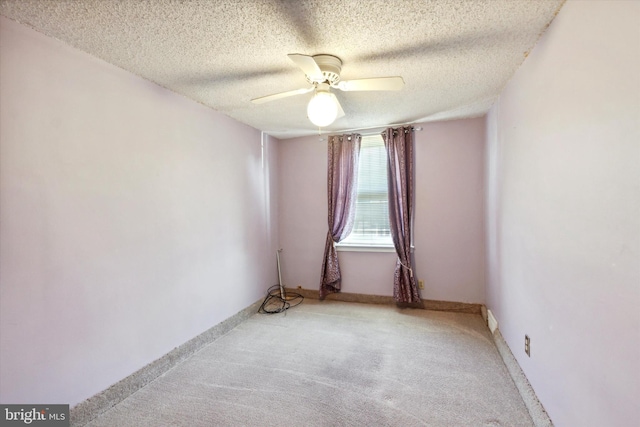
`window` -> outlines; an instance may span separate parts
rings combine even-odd
[[[357,195],[354,226],[350,235],[338,245],[344,248],[353,247],[380,247],[384,248],[393,247],[389,224],[387,186],[387,157],[382,137],[378,135],[362,136],[359,162]]]

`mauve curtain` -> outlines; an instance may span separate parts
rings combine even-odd
[[[341,276],[337,254],[334,244],[339,242],[348,236],[352,230],[355,214],[355,202],[357,198],[357,174],[361,140],[361,135],[356,134],[337,136],[330,136],[328,142],[328,174],[327,178],[328,190],[328,230],[322,267],[320,290],[320,299],[324,299],[327,294],[341,291]]]
[[[395,129],[389,128],[382,134],[388,159],[388,182],[389,216],[391,234],[398,258],[394,275],[394,298],[397,303],[406,304],[421,304],[420,296],[413,269],[411,242],[413,222],[414,192],[414,144],[412,127],[400,127]]]

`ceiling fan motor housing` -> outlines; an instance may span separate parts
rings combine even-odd
[[[323,54],[313,56],[313,58],[322,72],[323,76],[328,83],[332,86],[336,84],[340,81],[340,74],[341,70],[342,62],[339,58],[332,55],[327,55]],[[320,82],[314,81],[307,76],[307,80],[311,83],[324,83]]]

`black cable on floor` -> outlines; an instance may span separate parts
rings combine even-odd
[[[300,304],[305,298],[300,294],[292,292],[284,292],[284,299],[283,297],[279,285],[274,285],[268,289],[265,299],[259,308],[258,313],[269,314],[273,314],[285,312],[287,310]]]

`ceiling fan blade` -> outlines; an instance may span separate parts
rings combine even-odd
[[[370,78],[342,81],[340,81],[335,87],[343,91],[393,91],[400,90],[405,86],[402,77],[396,76],[394,77]]]
[[[265,96],[252,99],[251,102],[256,104],[260,104],[271,101],[283,98],[297,95],[307,93],[313,90],[315,88],[312,87],[308,88],[303,88],[294,90]]]
[[[316,62],[313,57],[305,55],[299,54],[288,54],[288,56],[305,74],[307,76],[313,81],[323,82],[325,79],[320,68]]]
[[[346,115],[340,104],[335,94],[331,93],[331,97],[332,97],[336,105],[338,110],[337,114],[336,119],[338,119]]]

